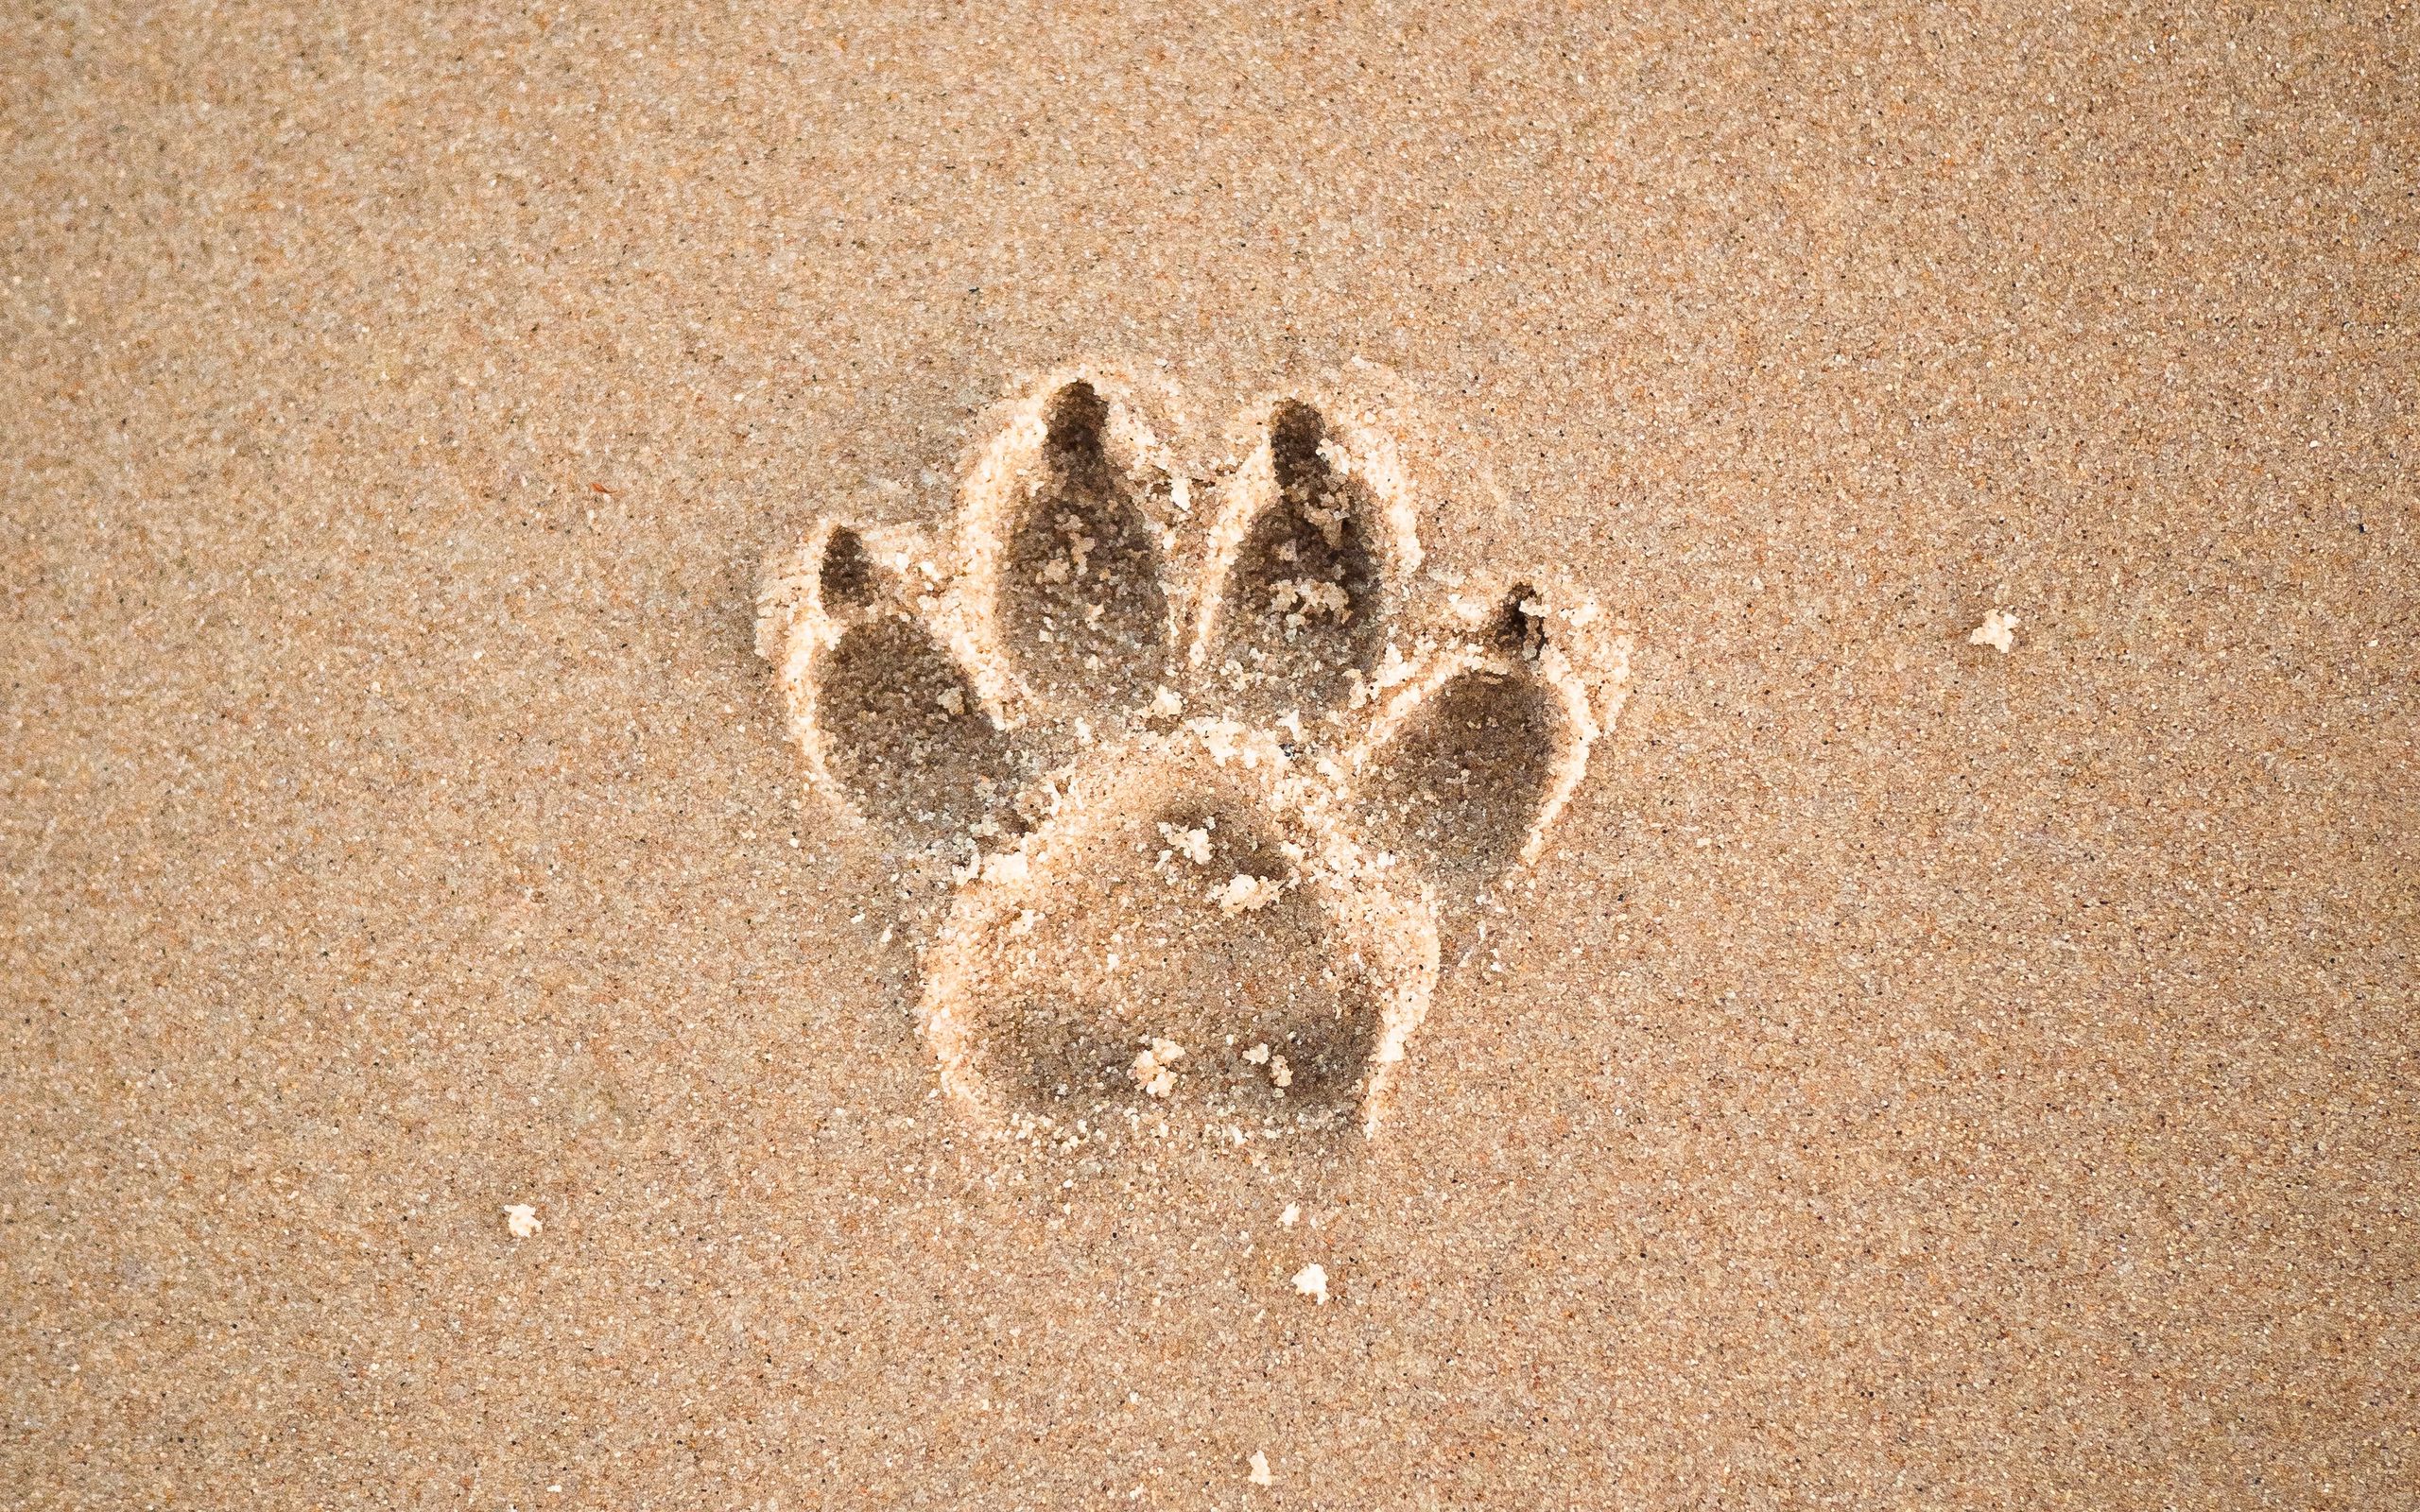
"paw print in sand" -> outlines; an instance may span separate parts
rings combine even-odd
[[[1425,571],[1407,472],[1389,435],[1340,401],[1286,395],[1248,412],[1226,459],[1194,463],[1132,387],[1103,371],[1060,373],[1005,410],[962,470],[957,516],[942,531],[824,521],[769,574],[759,603],[759,648],[771,662],[812,780],[880,831],[928,882],[918,1020],[948,1095],[976,1111],[1027,1126],[1187,1118],[1242,1139],[1377,1124],[1440,976],[1441,943],[1459,943],[1495,877],[1534,856],[1621,701],[1630,641],[1542,569],[1451,583]]]

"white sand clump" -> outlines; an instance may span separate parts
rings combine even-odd
[[[1206,828],[1187,828],[1162,821],[1156,828],[1173,854],[1181,854],[1198,866],[1206,866],[1211,860],[1210,833]]]
[[[1264,1452],[1256,1450],[1248,1458],[1249,1470],[1248,1479],[1251,1485],[1269,1487],[1272,1483],[1270,1468]]]
[[[1322,1264],[1314,1263],[1305,1266],[1292,1277],[1292,1284],[1299,1293],[1313,1299],[1315,1303],[1323,1304],[1327,1299],[1327,1276]]]
[[[1074,513],[1064,513],[1057,521],[1059,532],[1067,542],[1067,547],[1075,576],[1080,579],[1086,576],[1088,565],[1087,558],[1098,543],[1097,539],[1084,532],[1084,522]]]
[[[1277,579],[1270,585],[1271,611],[1283,615],[1288,627],[1299,628],[1310,619],[1324,614],[1342,624],[1351,618],[1351,595],[1340,584],[1306,577],[1295,579]]]
[[[1231,916],[1243,911],[1257,911],[1275,902],[1283,890],[1283,885],[1276,880],[1245,873],[1238,873],[1226,884],[1211,890],[1210,899],[1218,904],[1222,914]]]
[[[1323,494],[1324,507],[1303,503],[1296,506],[1305,520],[1318,529],[1331,550],[1341,550],[1343,543],[1343,530],[1348,513],[1334,492]],[[1323,455],[1327,449],[1323,443],[1322,450]]]
[[[2014,629],[2021,623],[2017,615],[2004,609],[1993,609],[1968,638],[1968,644],[1990,645],[2002,654],[2010,653],[2013,645]]]
[[[1155,1098],[1165,1098],[1174,1087],[1174,1063],[1184,1057],[1187,1052],[1182,1045],[1164,1038],[1152,1038],[1137,1055],[1131,1068],[1131,1073],[1137,1083],[1147,1094]]]
[[[507,1219],[509,1230],[514,1239],[527,1239],[535,1236],[543,1229],[543,1223],[537,1216],[533,1206],[525,1204],[508,1205],[502,1210]]]
[[[1222,766],[1236,761],[1247,771],[1256,769],[1265,758],[1283,768],[1286,759],[1283,752],[1267,735],[1230,719],[1196,721],[1193,727],[1215,765]]]
[[[1243,1052],[1243,1059],[1250,1064],[1265,1068],[1272,1085],[1281,1090],[1290,1087],[1292,1077],[1289,1064],[1283,1056],[1273,1054],[1270,1045],[1264,1042],[1255,1045]],[[1281,1222],[1290,1224],[1297,1209],[1290,1205]]]
[[[1357,669],[1346,668],[1349,688],[1348,708],[1357,710],[1371,702],[1378,696],[1413,679],[1420,671],[1419,658],[1407,659],[1398,645],[1391,642],[1384,649],[1379,664],[1366,679]],[[1428,647],[1424,645],[1418,654],[1425,655]]]

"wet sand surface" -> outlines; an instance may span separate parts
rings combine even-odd
[[[17,8],[0,79],[1,727],[0,1505],[157,1507],[2386,1507],[2420,1477],[2420,1225],[2415,1225],[2414,379],[2420,357],[2411,23],[2314,7],[2192,23],[2142,10],[1835,15],[1424,9],[494,12]],[[1078,360],[1167,374],[1214,420],[1264,393],[1381,371],[1422,398],[1423,540],[1442,568],[1554,561],[1637,633],[1628,703],[1536,863],[1495,893],[1485,943],[1440,983],[1381,1131],[1263,1160],[1184,1142],[1042,1153],[940,1099],[893,854],[803,779],[752,627],[760,571],[821,515],[938,523],[986,405]],[[2018,617],[2006,653],[1968,639],[1996,609]]]

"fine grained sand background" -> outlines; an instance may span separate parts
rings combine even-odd
[[[2413,1215],[2415,82],[2409,16],[2304,6],[2197,20],[2126,9],[1855,14],[1365,9],[582,13],[12,6],[0,75],[0,549],[5,549],[5,1066],[0,1068],[0,1506],[2388,1506],[2420,1476],[2420,1237]],[[1201,1158],[1080,1170],[1055,1202],[1008,1194],[1002,1151],[935,1103],[878,849],[799,786],[749,634],[758,565],[822,508],[936,520],[972,417],[1024,374],[1100,356],[1167,366],[1209,409],[1364,358],[1417,387],[1466,479],[1425,522],[1443,560],[1561,559],[1642,633],[1634,702],[1495,938],[1502,967],[1447,982],[1376,1143],[1284,1181]],[[2024,622],[2007,657],[1964,639],[1998,605]],[[1324,1307],[1286,1284],[1314,1260],[1332,1279]]]

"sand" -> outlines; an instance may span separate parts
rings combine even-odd
[[[2409,18],[2305,7],[2246,15],[1470,10],[630,12],[17,9],[0,84],[0,514],[6,1055],[0,1055],[0,1505],[147,1507],[2389,1507],[2420,1479],[2414,989],[2415,62]],[[1532,860],[1469,887],[1376,1131],[1219,1141],[1202,1091],[1349,1100],[1369,1038],[1324,1040],[1279,1090],[1251,1039],[1181,1040],[1112,1097],[1178,1116],[1075,1137],[943,1092],[920,963],[956,885],[810,775],[777,667],[756,652],[759,589],[821,522],[945,529],[1003,410],[1069,369],[1132,373],[1215,464],[1287,395],[1373,417],[1414,480],[1422,572],[1440,585],[1545,563],[1634,637],[1626,696]],[[1325,949],[1293,872],[1202,874],[1203,928]],[[1399,843],[1449,873],[1461,832],[1413,811],[1461,765],[1439,746],[1391,766]],[[1088,950],[1107,894],[1079,867],[1063,890]],[[1070,663],[1050,696],[1126,708]],[[1279,890],[1266,907],[1217,908],[1236,875]],[[1228,982],[1170,947],[1167,988]]]

